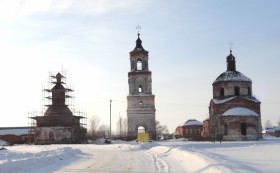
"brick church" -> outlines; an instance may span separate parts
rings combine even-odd
[[[31,117],[32,119],[36,120],[35,135],[35,144],[62,144],[81,143],[85,142],[86,138],[86,129],[81,124],[80,120],[85,117],[79,116],[75,116],[65,103],[65,99],[69,97],[66,93],[67,91],[72,90],[63,86],[64,82],[62,80],[63,76],[59,73],[55,76],[57,82],[52,82],[55,84],[51,90],[48,91],[52,93],[52,96],[49,98],[53,101],[51,105],[45,105],[49,107],[48,108],[43,116],[39,116]]]
[[[210,102],[209,111],[209,122],[208,120],[209,130],[208,135],[212,138],[221,138],[225,140],[257,140],[262,138],[261,113],[260,106],[261,102],[252,95],[252,80],[244,75],[240,72],[236,70],[236,62],[231,50],[230,49],[230,54],[226,57],[227,63],[227,71],[219,75],[213,83],[213,97]]]

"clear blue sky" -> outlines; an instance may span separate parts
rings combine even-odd
[[[172,0],[118,0],[66,1],[46,0],[42,1],[32,0],[0,0],[0,51],[1,65],[0,72],[1,78],[0,93],[1,101],[0,126],[27,126],[27,111],[41,110],[42,101],[41,94],[42,85],[46,83],[49,71],[59,71],[63,68],[67,70],[67,80],[69,85],[74,86],[76,109],[84,110],[89,118],[93,115],[99,116],[103,124],[109,124],[109,100],[112,99],[112,122],[114,130],[119,114],[126,118],[126,112],[128,88],[127,74],[130,69],[129,52],[134,49],[137,36],[136,26],[139,24],[142,28],[140,32],[144,48],[149,51],[149,63],[153,81],[153,93],[156,97],[156,117],[162,124],[166,124],[171,132],[180,124],[189,119],[194,118],[201,121],[208,117],[208,108],[212,93],[212,84],[218,75],[226,70],[226,57],[229,53],[229,42],[233,43],[233,52],[237,62],[237,70],[253,80],[253,93],[261,102],[262,122],[269,120],[275,125],[280,118],[279,101],[280,80],[278,71],[280,64],[280,1],[274,0],[267,1],[259,0]]]

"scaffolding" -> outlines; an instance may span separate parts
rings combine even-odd
[[[31,118],[34,117],[39,116],[43,116],[43,112],[41,111],[36,111],[32,110],[34,111],[29,111],[28,114],[28,128],[29,126],[28,134],[28,138],[27,143],[30,144],[34,143],[35,137],[35,128],[37,125],[35,119]]]
[[[49,75],[48,80],[44,86],[43,84],[42,93],[42,112],[45,112],[47,108],[51,105],[52,105],[52,93],[51,89],[52,85],[56,84],[56,75],[54,74],[60,73],[62,78],[60,79],[62,80],[61,83],[65,85],[65,89],[66,93],[65,98],[65,104],[69,107],[72,112],[75,110],[74,105],[74,97],[75,99],[74,92],[74,86],[68,86],[66,80],[66,71],[64,70],[60,71],[54,72],[53,71],[49,71]]]
[[[51,88],[57,83],[56,78],[56,74],[59,73],[61,74],[61,81],[60,83],[64,85],[65,91],[65,104],[70,110],[75,118],[79,119],[79,120],[75,126],[76,127],[77,127],[76,131],[77,141],[86,141],[87,121],[87,114],[83,111],[77,110],[75,109],[74,98],[75,98],[74,93],[74,87],[70,85],[70,88],[67,84],[66,79],[66,70],[62,70],[62,71],[55,72],[53,71],[49,71],[48,80],[42,86],[42,106],[41,111],[34,111],[28,112],[28,123],[30,128],[29,133],[30,136],[33,136],[33,140],[31,140],[33,143],[36,137],[36,133],[35,129],[38,125],[36,122],[38,119],[45,118],[44,115],[47,110],[51,105],[52,107],[52,90]],[[83,134],[85,135],[80,135],[78,134]],[[80,133],[83,132],[85,133]]]

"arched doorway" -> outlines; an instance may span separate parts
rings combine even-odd
[[[148,130],[148,128],[146,124],[142,123],[137,125],[135,130],[137,131],[137,135],[139,133],[146,133]]]
[[[143,126],[139,126],[137,129],[137,133],[145,133],[146,131],[144,127]]]

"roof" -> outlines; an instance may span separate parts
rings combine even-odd
[[[60,83],[58,83],[51,89],[60,89],[65,90],[64,86]]]
[[[252,110],[247,108],[241,107],[236,107],[232,108],[226,111],[221,115],[223,116],[258,116],[258,114]]]
[[[236,71],[227,71],[219,75],[213,83],[214,84],[219,82],[230,81],[239,81],[252,82],[252,80],[244,75],[240,72]]]
[[[183,124],[180,126],[186,126],[199,125],[203,125],[203,123],[198,121],[194,119],[191,119],[187,121]]]
[[[32,129],[29,127],[17,127],[13,128],[0,128],[0,135],[19,135],[17,136],[21,135],[28,134],[29,129]]]
[[[8,142],[5,141],[0,139],[0,146],[8,145]]]
[[[215,103],[213,104],[223,104],[232,100],[238,97],[236,96],[232,96],[234,97],[231,97],[223,99],[213,99],[211,100]],[[238,96],[240,97],[250,101],[252,101],[256,103],[261,103],[257,98],[253,97],[248,97]]]
[[[275,126],[273,127],[276,131],[280,131],[280,126]]]
[[[212,99],[215,104],[222,104],[227,102],[237,97],[235,96],[233,97],[228,98],[224,99],[219,100],[221,99]]]

